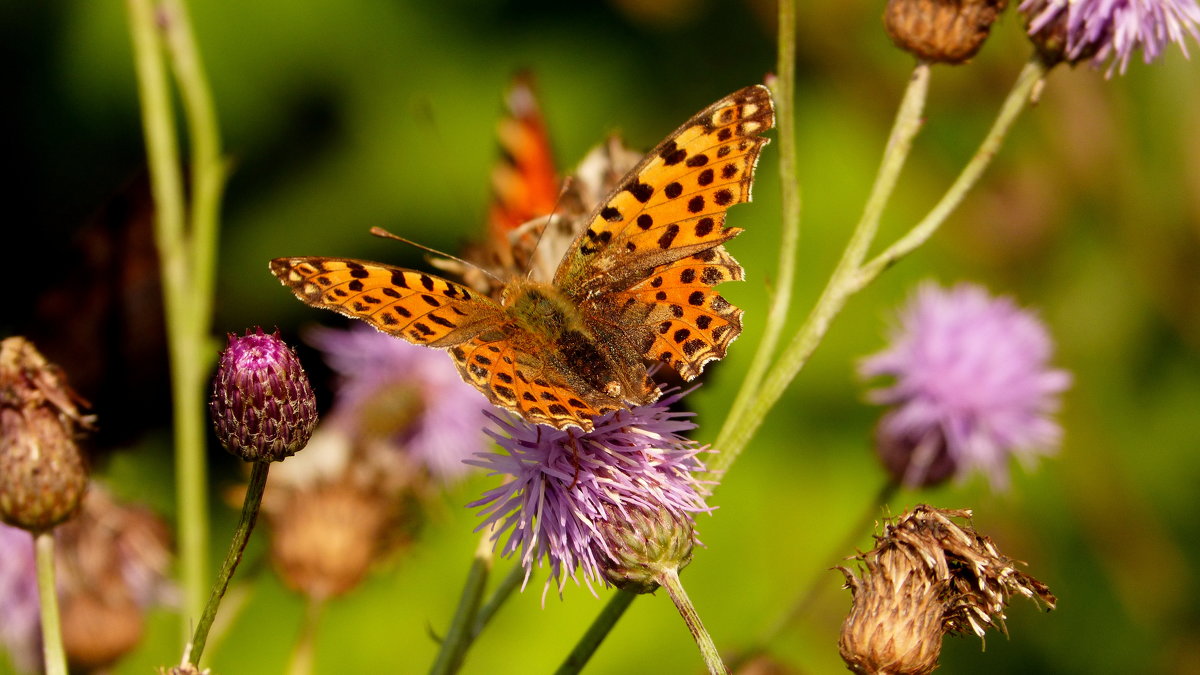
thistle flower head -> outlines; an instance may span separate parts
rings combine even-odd
[[[210,404],[210,410],[218,439],[227,450],[247,461],[280,461],[304,448],[311,436],[317,420],[316,403],[307,375],[292,349],[279,338],[278,331],[269,336],[258,328],[242,337],[229,333],[229,343],[221,357]]]
[[[1123,74],[1134,52],[1140,49],[1145,63],[1150,63],[1160,57],[1170,43],[1177,43],[1186,56],[1185,38],[1188,34],[1200,41],[1200,9],[1195,0],[1023,0],[1018,10],[1025,15],[1028,33],[1046,61],[1051,64],[1065,61],[1073,65],[1089,59],[1097,69],[1108,62],[1107,77],[1115,70]]]
[[[677,392],[649,405],[616,411],[597,418],[592,432],[536,425],[510,415],[492,417],[500,431],[487,431],[502,447],[504,453],[480,453],[470,463],[510,479],[468,506],[482,507],[483,527],[495,527],[497,547],[505,557],[519,551],[521,563],[528,572],[545,558],[551,572],[545,590],[556,580],[560,594],[568,577],[575,579],[579,568],[588,587],[619,567],[674,551],[671,555],[681,568],[690,552],[688,542],[680,541],[679,527],[663,528],[665,546],[628,547],[628,526],[613,527],[612,520],[642,520],[648,514],[667,512],[673,521],[683,521],[691,528],[691,514],[707,510],[695,472],[704,469],[697,455],[704,449],[681,434],[696,426],[686,418],[692,414],[668,409],[683,396]]]
[[[346,330],[324,328],[311,331],[305,339],[324,352],[326,362],[341,376],[329,420],[357,444],[373,445],[409,456],[438,481],[445,483],[461,478],[470,468],[463,462],[482,448],[485,439],[482,430],[488,423],[483,411],[491,406],[481,394],[463,381],[449,359],[433,350],[414,345],[363,326],[356,325]]]
[[[849,568],[839,567],[853,596],[853,606],[843,625],[838,648],[851,671],[862,674],[891,673],[922,675],[937,668],[943,634],[961,635],[970,632],[982,638],[987,628],[997,628],[1006,633],[1004,612],[1012,595],[1024,596],[1053,610],[1057,601],[1044,584],[1016,568],[1016,562],[1001,554],[990,539],[951,519],[970,519],[970,510],[943,510],[921,504],[885,527],[872,550],[856,556],[863,568],[857,576]]]
[[[988,37],[991,27],[1007,4],[1007,0],[888,0],[884,14],[885,28],[896,46],[922,59],[936,63],[962,64],[975,55]]]
[[[81,414],[76,404],[79,399],[70,389],[58,368],[48,362],[30,342],[20,337],[9,337],[0,342],[0,520],[34,532],[52,528],[72,515],[80,504],[87,484],[87,474],[83,457],[75,441],[91,424],[91,418]]]
[[[1053,344],[1043,324],[1031,313],[1020,308],[1007,298],[991,298],[983,288],[965,283],[945,291],[933,284],[924,284],[902,311],[889,348],[864,360],[859,367],[862,376],[893,376],[894,384],[868,393],[871,402],[891,406],[877,426],[877,451],[893,478],[910,486],[932,485],[952,475],[962,477],[975,470],[983,471],[997,489],[1008,483],[1007,465],[1010,454],[1026,460],[1056,449],[1062,431],[1050,415],[1059,407],[1058,395],[1070,385],[1070,374],[1048,366]]]

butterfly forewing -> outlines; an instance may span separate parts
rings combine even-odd
[[[333,310],[353,318],[362,319],[382,331],[420,345],[444,348],[466,341],[497,320],[502,311],[495,303],[462,285],[425,273],[363,261],[339,258],[297,257],[271,260],[270,269],[299,299],[313,306]]]
[[[742,230],[724,227],[727,208],[749,200],[754,170],[762,147],[768,141],[759,135],[774,125],[774,111],[768,89],[755,85],[729,95],[700,112],[651,152],[623,180],[620,187],[597,207],[585,232],[575,241],[554,278],[567,294],[602,308],[621,307],[630,298],[650,306],[645,312],[625,311],[625,315],[642,317],[651,325],[651,336],[638,345],[646,359],[667,361],[687,379],[697,376],[706,362],[724,357],[727,347],[741,331],[740,311],[710,288],[720,282],[742,279],[742,269],[721,245]]]

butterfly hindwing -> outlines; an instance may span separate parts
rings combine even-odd
[[[469,340],[500,317],[501,310],[493,301],[464,286],[430,274],[363,261],[341,258],[297,257],[273,259],[270,263],[271,272],[300,299],[310,305],[335,311],[350,317],[364,320],[384,332],[421,345],[444,348]]]

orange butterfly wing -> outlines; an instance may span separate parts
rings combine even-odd
[[[335,311],[352,318],[364,320],[381,331],[420,345],[445,348],[466,342],[484,330],[501,322],[502,310],[495,302],[462,285],[425,273],[352,259],[312,257],[274,258],[269,266],[272,273],[300,299],[310,305]]]
[[[604,320],[611,316],[635,317],[640,326],[630,326],[645,359],[668,361],[686,380],[696,377],[708,361],[721,358],[741,330],[741,312],[711,288],[720,282],[743,279],[743,269],[721,245],[742,231],[724,226],[726,212],[731,205],[749,201],[753,174],[761,148],[769,141],[759,135],[774,125],[774,111],[768,88],[760,85],[739,90],[707,107],[669,136],[623,179],[621,187],[596,207],[586,231],[574,242],[555,275],[555,285],[580,302],[585,314]]]

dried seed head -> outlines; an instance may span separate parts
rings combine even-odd
[[[270,493],[278,487],[269,483],[264,509],[271,532],[270,553],[273,564],[287,586],[312,598],[323,600],[349,591],[361,581],[382,553],[392,548],[387,542],[399,518],[395,511],[396,501],[343,482],[323,485],[306,490],[291,490],[283,486],[275,496]]]
[[[69,388],[60,370],[47,361],[30,342],[20,337],[11,337],[0,342],[0,519],[12,525],[36,532],[51,528],[71,516],[79,505],[87,486],[87,473],[84,460],[75,440],[91,426],[92,417],[82,415],[76,405],[80,400]]]
[[[622,510],[611,504],[605,504],[607,519],[598,523],[602,537],[594,545],[601,549],[597,554],[604,578],[618,588],[638,593],[648,593],[658,588],[657,574],[666,569],[682,570],[691,561],[695,538],[694,528],[690,516],[684,513],[675,513],[666,508],[652,509],[629,504]]]
[[[1006,0],[888,0],[884,16],[885,29],[897,46],[926,61],[956,64],[965,62],[976,54],[988,36],[992,25],[1006,6]]]
[[[229,334],[229,343],[221,358],[210,405],[211,414],[219,441],[228,451],[248,461],[280,461],[304,448],[311,436],[317,420],[316,403],[308,378],[294,352],[275,334],[266,336],[259,327],[254,334],[248,331],[244,338]]]
[[[925,674],[936,669],[943,635],[972,632],[982,638],[986,629],[993,626],[1004,632],[1004,611],[1012,594],[1020,594],[1053,609],[1056,601],[1045,585],[1015,568],[1015,562],[999,553],[990,539],[975,532],[969,525],[959,525],[950,518],[970,518],[971,511],[942,510],[921,504],[885,527],[884,535],[877,535],[875,548],[856,557],[865,566],[858,576],[847,568],[841,567],[853,596],[853,606],[843,626],[839,644],[840,654],[854,673]]]

